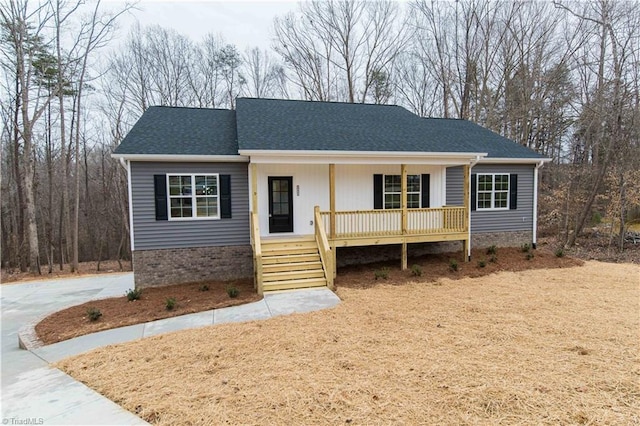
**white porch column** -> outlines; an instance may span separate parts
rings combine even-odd
[[[401,164],[401,210],[402,208],[401,217],[401,229],[403,237],[402,242],[402,254],[401,269],[406,270],[408,266],[408,249],[406,240],[407,228],[407,174],[407,169],[406,164]]]

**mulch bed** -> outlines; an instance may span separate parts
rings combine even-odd
[[[120,327],[166,318],[187,314],[248,303],[262,299],[254,290],[252,279],[226,282],[209,281],[205,282],[143,289],[141,299],[129,302],[125,294],[121,297],[92,301],[54,313],[37,324],[35,330],[40,340],[45,344],[51,344],[90,333]],[[89,321],[86,311],[91,308],[99,309],[102,315],[97,321]],[[239,295],[231,299],[227,293],[227,288],[233,286],[239,290]],[[175,299],[177,305],[171,310],[167,310],[166,305],[169,298]],[[203,285],[208,286],[209,290],[201,291]]]
[[[493,259],[486,249],[472,249],[471,262],[465,262],[460,253],[434,254],[408,260],[408,268],[405,272],[400,269],[399,260],[363,265],[356,265],[339,268],[335,284],[339,287],[356,288],[367,288],[382,284],[389,285],[403,285],[409,282],[434,282],[442,278],[459,279],[467,277],[473,278],[484,276],[502,271],[510,271],[514,272],[532,269],[543,269],[573,267],[582,265],[584,261],[564,256],[559,258],[547,246],[525,252],[520,248],[497,248]],[[422,275],[417,276],[412,272],[412,268],[419,269]],[[452,260],[457,263],[457,270],[452,270],[451,265]],[[481,261],[485,266],[479,266]],[[532,254],[528,260],[528,253]],[[387,274],[387,278],[380,277]]]

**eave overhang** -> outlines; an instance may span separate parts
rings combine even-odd
[[[164,154],[126,154],[112,153],[111,158],[120,159],[128,161],[153,162],[249,162],[249,158],[241,155],[186,155]]]
[[[548,158],[496,158],[486,157],[480,159],[479,162],[481,164],[530,164],[535,165],[552,161],[552,159]]]
[[[435,152],[374,151],[352,151],[290,150],[239,150],[240,154],[250,158],[250,163],[275,164],[418,164],[441,165],[464,165],[472,162],[487,155],[487,153]]]

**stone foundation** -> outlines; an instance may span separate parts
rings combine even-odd
[[[401,244],[391,245],[352,247],[337,247],[337,267],[360,264],[364,264],[401,259]],[[532,231],[515,231],[511,232],[483,233],[473,234],[471,248],[486,248],[492,245],[499,247],[519,247],[524,244],[532,244]],[[408,258],[417,257],[429,254],[448,253],[460,253],[460,256],[464,256],[462,252],[463,248],[461,241],[452,241],[450,242],[437,242],[408,244]]]
[[[133,269],[136,288],[153,287],[209,280],[230,280],[244,278],[251,278],[253,274],[253,262],[251,246],[239,246],[202,247],[133,251]]]
[[[519,247],[525,244],[531,244],[533,238],[532,231],[513,231],[509,232],[479,233],[470,235],[472,240],[471,245],[472,248],[485,248],[494,245],[497,247]]]

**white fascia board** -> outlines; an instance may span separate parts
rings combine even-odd
[[[463,165],[487,155],[486,153],[469,153],[419,152],[353,151],[299,151],[267,150],[241,150],[240,154],[251,158],[251,163],[276,164],[326,164],[330,163],[337,164],[417,164],[440,165]]]
[[[534,164],[545,163],[553,160],[549,158],[488,158],[484,157],[479,160],[479,163],[484,164],[531,164],[536,165]]]
[[[156,154],[122,154],[112,153],[110,157],[117,159],[121,158],[128,161],[153,162],[249,162],[249,158],[241,155],[178,155]]]

